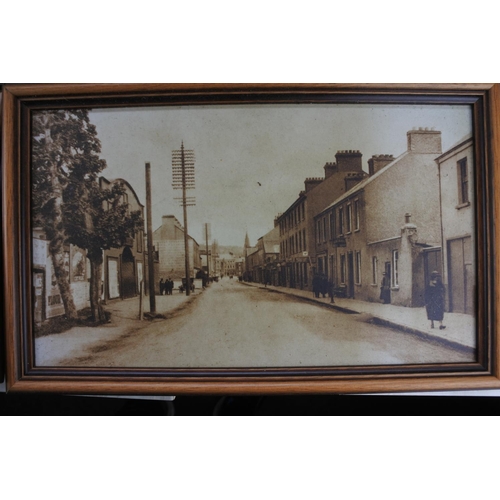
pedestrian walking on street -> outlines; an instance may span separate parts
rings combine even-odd
[[[159,294],[162,295],[163,295],[164,289],[164,281],[162,277],[159,282]]]
[[[327,284],[328,288],[328,294],[330,298],[330,303],[334,303],[334,284],[332,279],[330,279]]]
[[[328,281],[326,276],[323,272],[320,276],[320,294],[321,292],[323,298],[325,298],[328,292]]]
[[[388,276],[386,272],[384,272],[383,275],[380,294],[380,301],[381,299],[384,304],[389,304],[390,302],[390,281]]]
[[[313,294],[315,298],[319,298],[320,289],[321,285],[321,279],[319,275],[318,274],[314,274],[313,281],[312,279]]]
[[[427,316],[431,323],[431,328],[434,328],[434,321],[439,321],[441,330],[447,328],[443,325],[445,298],[445,288],[440,275],[439,271],[433,271],[431,274],[431,278],[425,290],[425,301]]]

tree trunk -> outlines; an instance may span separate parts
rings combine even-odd
[[[97,322],[102,322],[106,320],[105,312],[101,302],[101,283],[103,256],[101,250],[94,252],[90,252],[87,254],[90,264],[90,294],[91,316],[92,321]]]
[[[61,296],[66,316],[69,319],[78,319],[77,311],[74,302],[67,272],[64,263],[64,252],[62,240],[62,237],[58,236],[50,241],[49,248],[53,265],[54,272]]]
[[[75,306],[69,281],[69,277],[64,264],[64,251],[63,244],[65,239],[65,235],[63,229],[62,198],[62,188],[58,174],[58,168],[55,161],[53,160],[50,168],[51,172],[52,192],[54,202],[53,219],[51,226],[46,230],[50,237],[49,249],[54,267],[54,272],[61,296],[65,311],[67,319],[78,319],[77,311]],[[46,141],[49,146],[52,142],[50,128],[45,130]]]

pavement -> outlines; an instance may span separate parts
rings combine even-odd
[[[131,320],[135,320],[139,321],[139,297],[121,300],[119,299],[111,301],[104,305],[104,308],[111,313],[111,321],[114,323],[119,323],[123,320],[127,320],[127,324]],[[180,293],[176,287],[171,295],[155,295],[156,314],[163,315],[168,315],[192,300],[203,292],[202,288],[198,288],[188,296],[184,293]],[[143,296],[143,312],[147,314],[150,310],[150,305],[149,296]]]
[[[104,304],[105,310],[111,312],[110,322],[93,328],[85,326],[76,326],[71,328],[63,333],[52,334],[35,338],[35,363],[40,366],[50,366],[59,364],[67,358],[71,359],[82,355],[83,351],[105,341],[111,342],[135,330],[142,328],[152,321],[139,318],[139,297],[121,300],[117,299]],[[156,313],[166,317],[184,307],[202,293],[202,288],[196,290],[188,296],[175,290],[172,295],[156,295]],[[144,296],[143,301],[143,313],[150,312],[149,296]]]
[[[439,323],[435,321],[435,328],[431,329],[424,307],[414,308],[358,300],[346,298],[335,298],[332,304],[330,297],[316,299],[310,291],[291,288],[266,285],[261,283],[243,282],[244,285],[253,286],[275,292],[297,297],[347,314],[364,314],[369,315],[366,321],[371,321],[377,324],[395,329],[418,336],[426,340],[434,342],[467,352],[475,352],[477,344],[475,319],[472,315],[457,313],[445,313],[443,323],[447,328],[439,330]]]

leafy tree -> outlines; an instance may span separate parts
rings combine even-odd
[[[64,246],[67,242],[66,237],[64,215],[64,192],[68,184],[69,177],[74,170],[83,166],[96,172],[104,168],[105,162],[99,159],[100,146],[94,126],[90,124],[87,110],[59,110],[38,112],[33,115],[32,126],[32,156],[33,214],[34,224],[42,227],[47,237],[56,280],[59,288],[66,315],[70,319],[77,319],[77,314],[72,295],[67,271],[64,265]]]
[[[87,257],[90,262],[91,273],[90,280],[90,296],[92,320],[101,322],[105,320],[105,314],[101,302],[101,282],[103,258],[103,251],[112,248],[119,248],[125,245],[129,238],[133,238],[136,232],[143,229],[143,222],[141,210],[130,212],[128,203],[123,202],[125,188],[122,182],[115,183],[109,188],[101,188],[96,180],[89,180],[83,181],[76,172],[70,179],[66,192],[67,198],[65,205],[67,210],[66,219],[66,229],[69,242],[87,251]]]
[[[64,262],[64,245],[70,243],[86,250],[91,266],[90,289],[92,316],[95,321],[105,319],[100,299],[102,254],[105,249],[122,246],[143,223],[139,213],[129,213],[128,206],[122,199],[124,188],[118,183],[110,189],[101,190],[98,181],[98,176],[106,166],[105,160],[100,159],[101,146],[95,126],[90,123],[87,109],[70,110],[44,111],[35,113],[32,122],[32,158],[33,216],[35,224],[40,225],[47,235],[54,271],[67,317],[75,320],[77,315]]]

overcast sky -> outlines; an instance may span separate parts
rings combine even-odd
[[[102,156],[108,163],[103,175],[108,178],[124,178],[135,188],[141,203],[145,205],[145,162],[151,162],[153,213],[153,230],[160,226],[162,215],[175,215],[182,224],[182,209],[174,198],[182,193],[172,189],[171,153],[175,149],[179,149],[183,140],[186,149],[193,149],[195,153],[196,189],[187,193],[196,197],[196,207],[188,207],[188,227],[190,235],[203,245],[203,223],[211,222],[212,236],[222,245],[243,245],[246,230],[253,246],[263,234],[272,229],[275,215],[285,211],[303,189],[304,178],[324,176],[324,163],[335,161],[335,152],[345,149],[360,150],[363,155],[363,169],[368,170],[367,161],[374,154],[393,154],[396,158],[406,150],[406,132],[415,127],[431,127],[442,132],[443,150],[447,149],[472,132],[472,115],[470,106],[417,106],[302,104],[298,105],[206,106],[189,106],[111,109],[96,109],[90,112],[91,121],[95,124],[102,144]]]

